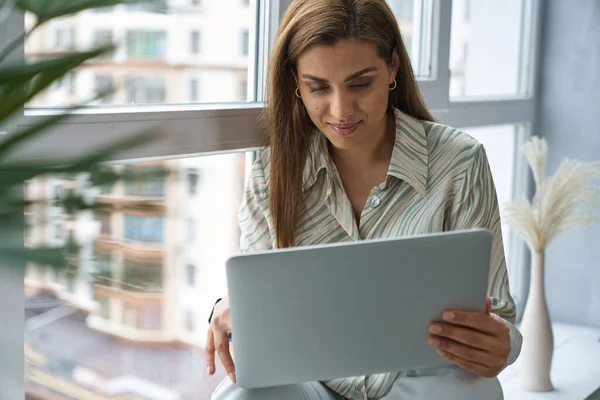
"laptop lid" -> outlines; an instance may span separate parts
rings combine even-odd
[[[441,319],[441,312],[447,308],[485,310],[492,238],[488,230],[457,231],[398,238],[313,246],[237,255],[229,259],[226,266],[237,383],[244,388],[265,387],[386,372],[427,368],[449,365],[427,342],[429,321]]]

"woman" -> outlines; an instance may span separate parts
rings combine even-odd
[[[474,228],[488,228],[493,234],[492,261],[488,288],[490,313],[471,313],[458,310],[444,314],[446,322],[431,325],[430,344],[457,367],[425,371],[406,371],[349,378],[279,388],[245,390],[235,385],[235,367],[227,343],[231,327],[227,297],[215,305],[206,344],[208,374],[215,373],[215,351],[229,375],[213,395],[213,399],[360,399],[453,398],[452,389],[460,399],[483,389],[483,398],[492,398],[499,389],[495,376],[519,354],[521,337],[514,326],[515,307],[509,291],[496,194],[484,149],[478,142],[460,131],[436,123],[422,101],[396,20],[384,0],[294,0],[282,20],[269,67],[266,119],[270,145],[259,153],[253,166],[240,213],[241,251],[250,251]],[[342,290],[332,296],[344,295]]]

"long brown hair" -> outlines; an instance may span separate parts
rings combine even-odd
[[[312,142],[317,131],[301,100],[295,96],[296,85],[294,75],[300,55],[311,46],[318,45],[331,46],[346,38],[352,38],[372,43],[376,48],[380,57],[391,65],[394,50],[398,53],[400,63],[396,78],[397,88],[390,92],[388,108],[394,107],[419,120],[434,120],[422,100],[413,72],[412,66],[401,36],[400,30],[394,15],[385,0],[294,0],[283,17],[277,34],[268,69],[266,100],[267,104],[264,115],[271,153],[269,197],[269,206],[276,235],[276,248],[293,247],[302,204],[303,172]]]

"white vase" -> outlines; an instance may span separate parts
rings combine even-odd
[[[530,289],[521,324],[521,332],[523,336],[523,343],[520,358],[520,385],[522,390],[536,392],[541,392],[553,390],[550,374],[553,351],[553,334],[545,295],[544,272],[544,253],[532,251],[531,258]]]

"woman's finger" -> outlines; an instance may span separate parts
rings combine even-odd
[[[215,350],[214,337],[211,326],[209,327],[205,347],[205,356],[207,371],[209,375],[213,375],[215,372]]]
[[[232,357],[230,353],[230,349],[228,337],[228,333],[220,331],[219,332],[215,332],[214,337],[215,349],[221,361],[226,372],[234,384],[236,382],[235,371],[235,366]]]
[[[442,350],[460,358],[483,366],[489,368],[495,368],[499,361],[494,356],[494,355],[484,350],[476,348],[445,338],[433,336],[429,338],[429,344],[436,348],[438,350]]]
[[[491,378],[496,376],[497,372],[485,366],[472,361],[466,360],[456,355],[441,349],[438,349],[437,351],[439,355],[450,361],[461,368],[474,374],[483,377]]]
[[[429,328],[430,333],[436,336],[444,337],[457,342],[476,348],[490,352],[493,352],[500,349],[496,337],[467,327],[445,323],[432,323]]]

